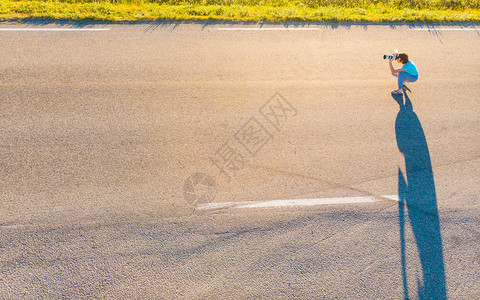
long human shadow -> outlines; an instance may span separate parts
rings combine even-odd
[[[427,143],[421,123],[413,110],[413,104],[405,92],[404,95],[392,95],[399,105],[399,110],[395,124],[395,129],[398,149],[404,155],[406,170],[406,179],[400,168],[398,170],[399,182],[398,186],[399,200],[398,208],[399,212],[402,271],[404,294],[404,299],[409,299],[409,292],[408,288],[404,232],[405,226],[405,205],[408,212],[408,216],[414,235],[422,268],[423,278],[417,280],[418,297],[413,297],[420,299],[447,299],[446,281],[443,256],[442,243],[433,172]]]

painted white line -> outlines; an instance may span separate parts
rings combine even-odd
[[[236,208],[255,208],[278,207],[304,206],[326,205],[331,204],[343,204],[358,203],[375,202],[375,198],[371,197],[345,197],[343,198],[329,198],[303,199],[281,200],[275,200],[257,203],[244,205],[236,206]]]
[[[237,206],[238,205],[247,205],[245,204],[259,203],[255,201],[248,201],[246,202],[222,202],[202,203],[197,205],[197,209],[202,210],[214,209],[225,208],[232,208]]]
[[[396,201],[399,201],[399,195],[384,195],[386,196],[382,196],[385,198]]]
[[[241,27],[237,28],[233,27],[231,28],[218,28],[215,30],[224,31],[312,31],[321,30],[318,28],[283,28],[285,27],[277,28],[273,27],[263,28],[243,28]]]
[[[266,201],[229,202],[206,203],[198,205],[197,209],[203,210],[223,208],[260,208],[283,207],[308,206],[342,204],[367,203],[376,202],[381,201],[373,196],[361,196],[359,197],[324,198],[300,199],[274,200]],[[398,201],[398,195],[387,195],[380,198],[389,198],[387,199]]]
[[[0,31],[106,31],[110,30],[110,28],[0,28]]]
[[[414,28],[411,30],[422,31],[479,31],[479,29],[475,28]]]

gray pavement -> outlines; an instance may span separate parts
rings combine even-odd
[[[340,299],[480,299],[480,214],[480,158],[479,50],[480,34],[476,31],[440,31],[417,26],[339,26],[311,25],[309,31],[235,31],[218,29],[235,27],[229,24],[185,24],[166,23],[133,25],[89,24],[80,28],[110,29],[105,31],[0,31],[0,298],[216,299],[289,298]],[[203,186],[208,195],[200,200],[214,203],[316,198],[373,197],[374,203],[338,204],[303,207],[198,209],[184,200],[185,180],[195,173],[207,173],[216,185]],[[396,49],[409,53],[421,73],[406,97],[391,97],[396,84],[382,56]],[[0,28],[73,28],[69,25],[0,23]],[[249,131],[257,143],[244,144]],[[399,195],[400,202],[387,199],[383,195]],[[242,28],[260,28],[253,25],[235,25]]]

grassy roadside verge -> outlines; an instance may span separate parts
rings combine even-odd
[[[480,0],[413,0],[406,0],[402,2],[391,0],[315,1],[290,1],[286,0],[268,1],[217,1],[213,0],[195,1],[175,1],[113,0],[81,1],[77,0],[55,1],[22,1],[0,0],[0,19],[45,18],[58,19],[81,20],[85,19],[107,21],[135,21],[164,19],[179,20],[217,20],[240,21],[269,21],[273,22],[290,21],[311,21],[340,22],[345,21],[376,22],[480,22]]]

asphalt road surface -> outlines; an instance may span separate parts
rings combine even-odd
[[[480,75],[480,33],[473,27],[369,26],[288,25],[273,25],[166,23],[136,25],[0,23],[0,298],[212,299],[297,298],[328,299],[480,299],[480,171]],[[420,78],[405,96],[391,96],[397,84],[382,56],[397,49],[408,53],[419,69]]]

